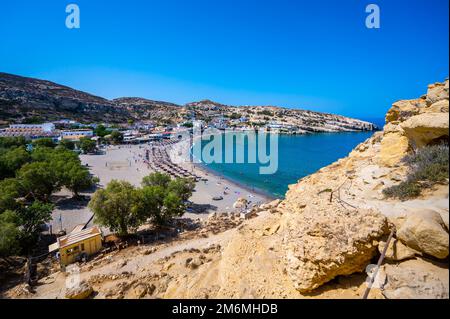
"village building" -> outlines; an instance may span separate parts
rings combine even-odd
[[[65,130],[61,132],[61,139],[65,139],[77,141],[84,137],[92,137],[95,135],[94,134],[93,130],[87,129],[79,129],[75,130]]]
[[[94,254],[101,250],[102,246],[102,231],[96,226],[90,228],[84,229],[84,225],[79,225],[74,228],[72,232],[67,235],[59,237],[56,243],[49,246],[49,253],[58,252],[61,265],[65,266]]]
[[[27,139],[52,138],[56,141],[60,133],[55,129],[55,125],[52,123],[45,123],[43,124],[12,124],[7,128],[0,130],[0,137],[24,137]]]

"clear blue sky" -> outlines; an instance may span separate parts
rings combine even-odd
[[[413,98],[425,93],[427,83],[444,80],[448,75],[449,43],[448,0],[318,0],[314,1],[258,0],[206,0],[114,1],[110,0],[34,1],[15,0],[0,2],[0,71],[50,80],[105,97],[136,96],[182,103],[207,98],[230,104],[276,105],[337,113],[361,118],[382,117],[394,100]],[[381,29],[375,30],[365,28],[365,6],[370,3],[377,3],[381,9]],[[65,28],[65,6],[70,3],[78,4],[81,11],[81,27],[78,31]]]

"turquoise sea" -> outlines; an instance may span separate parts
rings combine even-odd
[[[355,146],[372,136],[374,132],[346,132],[344,133],[319,133],[315,134],[291,136],[292,135],[280,135],[278,142],[278,168],[277,172],[271,175],[261,175],[259,172],[259,164],[248,163],[248,142],[246,138],[244,142],[245,156],[245,163],[231,163],[233,164],[220,163],[202,164],[206,168],[235,182],[250,188],[254,188],[269,195],[280,198],[284,197],[289,185],[295,183],[301,178],[311,174],[343,157],[347,156]],[[223,143],[223,152],[227,151],[225,143]],[[231,147],[236,151],[236,142]],[[202,142],[203,147],[209,142]]]

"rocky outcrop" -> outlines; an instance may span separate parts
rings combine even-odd
[[[429,86],[427,94],[419,99],[398,101],[392,105],[386,116],[386,123],[381,143],[381,149],[378,157],[380,165],[391,166],[398,165],[409,151],[444,139],[448,140],[449,136],[449,91],[448,89],[449,83],[447,79],[444,83],[437,83]]]
[[[437,258],[443,259],[447,257],[449,253],[449,235],[446,229],[445,223],[442,219],[440,214],[431,210],[422,210],[424,211],[412,213],[408,215],[405,221],[397,232],[397,237],[406,245],[414,249]]]
[[[409,143],[415,148],[419,148],[427,145],[435,141],[450,137],[449,136],[449,118],[448,113],[424,113],[412,117],[408,119],[400,125],[404,132],[404,134],[408,139]]]
[[[429,85],[426,97],[426,102],[428,106],[430,106],[437,102],[442,100],[449,99],[449,81],[448,79],[443,83],[437,83]]]
[[[381,141],[381,150],[379,156],[380,163],[387,166],[393,166],[399,163],[410,150],[410,146],[408,138],[407,138],[403,129],[399,124],[388,123],[385,127],[383,137]]]
[[[323,207],[309,207],[299,214],[291,213],[286,214],[283,219],[286,223],[286,228],[284,241],[285,257],[287,272],[295,287],[301,292],[309,292],[340,275],[347,275],[363,271],[375,255],[380,238],[388,232],[388,227],[386,218],[376,211],[363,209],[352,211],[338,206],[331,205]]]

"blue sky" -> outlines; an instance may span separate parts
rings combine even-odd
[[[445,79],[448,75],[448,28],[448,0],[328,0],[307,1],[267,0],[215,0],[113,1],[109,0],[35,1],[14,0],[0,2],[0,71],[50,80],[105,97],[135,96],[181,103],[207,98],[234,105],[276,105],[336,113],[363,118],[382,117],[394,100],[417,97],[425,93],[427,84]],[[70,3],[78,4],[81,11],[81,29],[71,31],[65,27],[65,7]],[[367,29],[365,25],[365,7],[370,3],[378,4],[381,10],[381,29]]]

